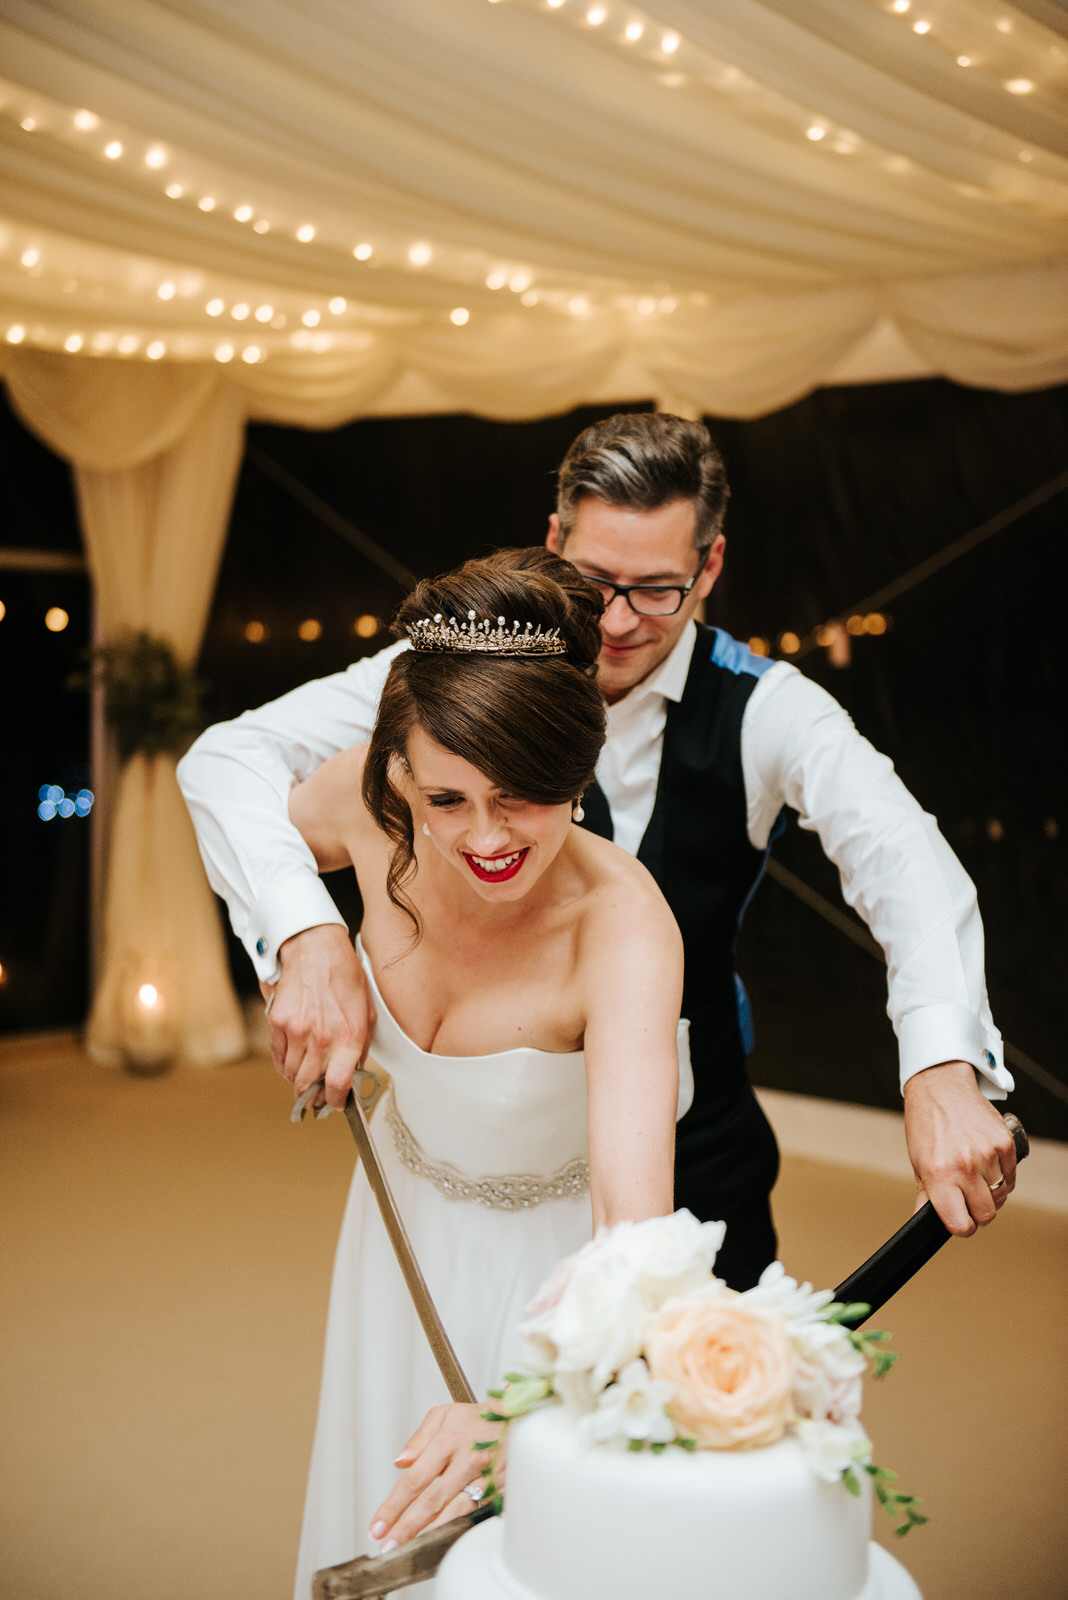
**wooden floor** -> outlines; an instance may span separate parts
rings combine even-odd
[[[262,1059],[225,1069],[140,1080],[94,1069],[67,1039],[0,1046],[0,1113],[3,1117],[0,1518],[0,1593],[8,1600],[280,1600],[288,1597],[312,1430],[330,1262],[352,1161],[342,1119],[291,1126],[288,1091]],[[1068,1479],[1065,1249],[1068,1219],[1014,1200],[996,1225],[971,1243],[952,1243],[880,1316],[902,1358],[894,1374],[869,1388],[864,1414],[878,1460],[897,1468],[902,1486],[923,1496],[931,1524],[894,1546],[929,1600],[1063,1600],[1068,1592],[1065,1497]],[[908,1184],[898,1180],[791,1157],[776,1193],[783,1257],[792,1273],[832,1286],[871,1252],[912,1209]]]

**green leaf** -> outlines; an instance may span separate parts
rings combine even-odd
[[[510,1419],[501,1413],[491,1412],[480,1413],[481,1420],[485,1420],[492,1423],[505,1423]]]
[[[859,1497],[861,1493],[861,1485],[852,1468],[846,1468],[842,1474],[842,1481],[845,1487],[850,1494],[855,1497]]]
[[[680,1437],[675,1438],[674,1443],[679,1447],[692,1452],[698,1448],[698,1442],[696,1438],[690,1437]]]
[[[655,1456],[663,1453],[667,1447],[666,1442],[657,1441],[651,1444],[650,1449]]]
[[[644,1447],[644,1442],[639,1439],[631,1439],[628,1443],[628,1450],[632,1452],[641,1452]]]
[[[494,1449],[498,1442],[495,1438],[494,1440],[480,1441],[474,1443],[471,1448],[476,1451],[482,1451]]]

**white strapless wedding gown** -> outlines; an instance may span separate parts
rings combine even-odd
[[[442,1321],[476,1394],[483,1398],[517,1358],[515,1330],[528,1301],[559,1260],[589,1240],[592,1229],[587,1172],[586,1089],[583,1053],[553,1054],[525,1047],[479,1057],[442,1057],[420,1050],[395,1022],[379,992],[366,955],[356,942],[378,1008],[371,1057],[393,1080],[375,1112],[373,1130],[377,1150]],[[333,1274],[318,1415],[298,1562],[295,1600],[309,1600],[313,1572],[376,1548],[367,1531],[372,1515],[399,1476],[392,1460],[432,1407],[450,1398],[424,1337],[365,1176],[357,1166],[349,1193]],[[685,1023],[680,1024],[680,1116],[693,1098]]]

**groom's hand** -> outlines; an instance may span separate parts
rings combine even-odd
[[[950,1233],[966,1237],[993,1220],[1015,1185],[1016,1154],[1013,1140],[1000,1114],[977,1086],[974,1069],[964,1061],[953,1061],[931,1067],[914,1075],[904,1086],[906,1141],[917,1184],[917,1209],[929,1198]]]
[[[311,927],[285,941],[279,949],[281,976],[274,987],[268,1016],[272,1056],[276,1068],[298,1095],[325,1077],[325,1092],[318,1100],[338,1109],[344,1105],[354,1074],[366,1055],[375,1023],[375,1011],[365,975],[346,929],[334,923]]]

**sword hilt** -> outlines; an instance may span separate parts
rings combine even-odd
[[[906,1283],[941,1247],[951,1236],[931,1202],[927,1201],[906,1223],[859,1268],[839,1285],[834,1292],[835,1300],[846,1304],[860,1302],[870,1307],[867,1312],[852,1319],[843,1319],[843,1326],[858,1328]],[[1025,1159],[1029,1151],[1029,1141],[1023,1125],[1014,1113],[1003,1113],[1003,1119],[1012,1135],[1018,1161]]]

